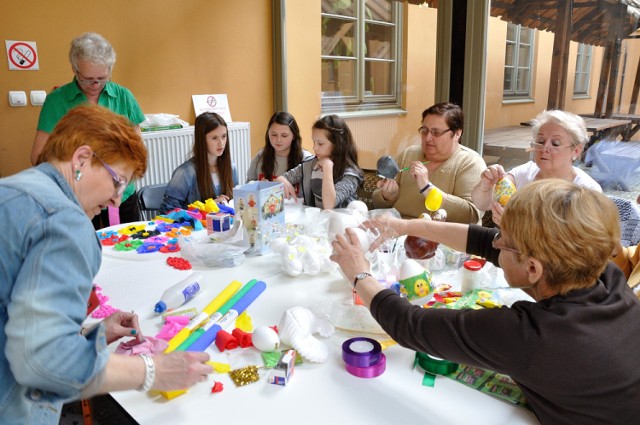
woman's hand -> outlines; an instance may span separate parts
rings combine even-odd
[[[395,179],[387,179],[385,178],[376,182],[376,188],[381,189],[381,193],[384,200],[389,201],[394,201],[398,198],[399,192],[399,188],[398,184]]]
[[[227,205],[230,198],[226,195],[222,194],[224,195],[221,195],[216,198],[215,197],[215,202],[218,203],[225,205]]]
[[[317,170],[322,171],[324,174],[329,173],[333,176],[333,168],[334,164],[332,160],[328,157],[323,157],[325,158],[320,158],[318,159],[316,164]]]
[[[295,189],[291,183],[285,178],[281,176],[280,176],[273,180],[279,182],[283,183],[284,189],[284,195],[287,200],[292,199],[294,199],[296,203],[298,202],[298,198]]]
[[[390,239],[396,238],[405,234],[404,227],[405,229],[405,221],[388,213],[370,218],[361,224],[363,228],[371,230],[379,235],[370,245],[369,251],[372,251],[377,248],[385,242]]]
[[[504,177],[506,173],[503,167],[499,164],[495,164],[488,167],[482,172],[481,177],[479,184],[480,189],[484,192],[492,191],[494,186],[498,181]]]
[[[129,312],[117,311],[110,316],[104,319],[106,339],[108,344],[109,344],[125,336],[133,336],[139,341],[143,341],[144,339],[140,329],[137,313]]]
[[[336,235],[336,239],[332,242],[333,252],[330,259],[339,265],[343,273],[351,284],[358,273],[367,272],[370,270],[370,263],[365,259],[364,254],[357,235],[351,228],[347,228],[344,235]]]
[[[422,162],[416,161],[412,161],[409,171],[414,179],[416,180],[416,184],[419,190],[425,187],[429,182],[429,172],[426,166]]]
[[[153,389],[163,391],[176,390],[188,388],[199,382],[206,380],[207,376],[213,372],[213,367],[205,363],[211,358],[206,352],[192,352],[174,351],[167,354],[161,354],[153,356],[156,369],[156,376]]]

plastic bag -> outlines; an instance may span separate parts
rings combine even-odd
[[[235,219],[232,228],[226,232],[214,233],[197,239],[192,236],[185,237],[183,236],[179,237],[179,243],[181,247],[181,256],[195,265],[201,265],[209,267],[234,267],[242,263],[246,258],[244,253],[251,247],[248,233],[243,225],[241,219]]]
[[[166,127],[176,125],[180,125],[183,127],[188,127],[189,123],[185,121],[180,119],[178,115],[169,114],[163,113],[158,114],[145,114],[145,119],[140,125],[141,128],[159,127]]]

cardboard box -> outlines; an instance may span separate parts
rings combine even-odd
[[[221,232],[229,230],[231,225],[231,215],[227,213],[210,213],[206,215],[207,233],[211,234],[214,232]]]
[[[297,354],[295,350],[287,350],[289,351],[283,352],[275,367],[271,372],[269,379],[269,383],[277,385],[286,386],[289,381],[293,375],[296,357]]]
[[[234,188],[233,192],[236,217],[242,219],[244,227],[247,229],[252,247],[249,252],[263,254],[269,251],[269,242],[280,235],[284,228],[285,223],[284,202],[284,187],[282,183],[276,182],[261,181],[248,183]]]

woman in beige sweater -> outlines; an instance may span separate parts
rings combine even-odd
[[[395,179],[386,179],[379,181],[373,195],[374,208],[394,208],[405,218],[415,218],[426,212],[425,199],[431,190],[440,190],[443,194],[442,208],[447,211],[447,221],[462,223],[480,223],[482,214],[471,201],[471,191],[478,184],[482,170],[486,169],[486,164],[479,154],[459,143],[463,129],[463,114],[460,106],[450,103],[442,103],[431,106],[422,113],[422,124],[419,130],[421,137],[421,145],[410,146],[402,152],[397,161],[400,168],[409,167],[406,172],[399,173]]]

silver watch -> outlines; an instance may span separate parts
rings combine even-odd
[[[364,272],[357,274],[354,279],[353,286],[354,290],[358,281],[363,279],[367,277],[372,277],[372,274],[371,274],[367,272]]]

